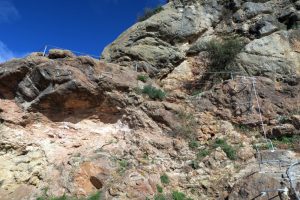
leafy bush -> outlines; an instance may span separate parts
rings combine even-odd
[[[159,185],[157,183],[156,187],[158,192],[161,193],[163,192],[163,188]]]
[[[198,169],[199,167],[199,161],[197,160],[192,160],[191,164],[189,165],[194,169]]]
[[[90,195],[87,200],[100,200],[101,192],[97,192],[97,193]]]
[[[200,160],[207,156],[211,153],[211,151],[206,149],[203,149],[199,151],[196,156],[197,156],[197,159]]]
[[[278,122],[281,124],[283,124],[289,122],[289,117],[285,115],[280,115],[282,116],[277,117]]]
[[[187,198],[185,194],[181,192],[177,191],[173,191],[172,194],[172,196],[173,200],[193,200],[191,198]]]
[[[175,191],[172,193],[172,196],[173,200],[185,200],[186,198],[185,194],[181,192]]]
[[[122,174],[125,173],[125,172],[127,169],[129,165],[128,161],[126,160],[120,160],[118,164],[119,164],[118,171],[121,175]]]
[[[235,160],[237,156],[236,157],[236,153],[237,153],[235,149],[224,140],[222,139],[216,139],[214,145],[215,148],[220,147],[221,147],[221,148],[226,154],[229,159],[234,160]]]
[[[195,140],[191,140],[189,143],[189,146],[191,149],[195,149],[199,147],[199,142]]]
[[[139,80],[143,82],[147,82],[147,81],[149,77],[146,75],[141,75],[141,74],[137,76],[137,80]]]
[[[204,46],[204,47],[209,54],[209,58],[211,62],[210,64],[211,70],[216,72],[221,71],[228,70],[228,65],[231,64],[234,59],[238,53],[242,50],[244,46],[244,41],[243,43],[241,39],[233,38],[229,38],[222,41],[212,40],[208,41]]]
[[[138,16],[138,17],[137,21],[140,22],[147,20],[147,19],[156,14],[164,10],[162,6],[158,5],[160,6],[158,6],[155,8],[146,8],[144,9],[144,13],[142,15]]]
[[[150,85],[147,85],[146,87],[145,85],[142,91],[142,93],[147,94],[151,99],[155,100],[160,99],[158,100],[162,100],[166,97],[166,93],[165,92]]]
[[[160,179],[162,183],[166,185],[170,183],[169,177],[165,174],[161,175]]]

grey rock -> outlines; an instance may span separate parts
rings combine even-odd
[[[49,51],[48,58],[53,59],[62,58],[71,57],[69,58],[74,58],[75,56],[71,51],[67,50],[56,49],[52,49]]]
[[[240,68],[245,70],[251,75],[262,75],[269,76],[270,74],[277,75],[279,74],[284,75],[291,75],[300,72],[300,62],[299,64],[300,56],[298,53],[297,42],[300,38],[300,30],[293,30],[291,31],[282,31],[271,34],[271,35],[254,40],[247,45],[246,46],[244,51],[238,55],[236,61],[236,65]]]
[[[272,13],[272,8],[271,8],[267,6],[263,3],[261,3],[247,2],[243,4],[243,10],[247,18],[251,18],[259,14],[268,14]]]
[[[132,66],[134,61],[145,63],[151,68],[156,70],[151,70],[153,73],[159,69],[166,69],[171,70],[180,64],[184,59],[185,54],[177,44],[190,43],[196,40],[210,27],[219,20],[221,7],[215,0],[203,5],[196,3],[177,9],[172,6],[171,3],[165,6],[163,11],[144,21],[136,24],[125,32],[104,50],[102,54],[102,57],[105,61],[117,63],[126,66]]]

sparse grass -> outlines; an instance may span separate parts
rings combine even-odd
[[[277,117],[277,119],[280,124],[284,124],[288,122],[289,122],[289,117],[285,115],[281,115]]]
[[[197,96],[201,94],[202,92],[203,94],[203,90],[196,90],[194,91],[193,91],[191,95],[193,96]]]
[[[239,132],[244,133],[248,133],[253,131],[254,129],[246,125],[242,124],[234,124],[234,128]]]
[[[200,149],[196,155],[196,159],[194,160],[192,160],[191,165],[192,168],[194,169],[198,169],[199,167],[199,162],[201,162],[203,158],[204,158],[209,155],[210,155],[212,150],[208,149],[202,149],[201,151]]]
[[[201,160],[207,156],[210,155],[211,151],[207,149],[201,149],[203,150],[199,150],[199,151],[196,156],[197,156],[197,159],[200,160]]]
[[[146,82],[148,82],[146,81],[150,78],[146,75],[141,74],[137,76],[137,80],[139,80],[145,83]]]
[[[101,192],[96,192],[98,193],[93,194],[88,197],[88,200],[101,200],[100,195],[101,197]]]
[[[128,161],[124,160],[121,160],[117,163],[119,164],[118,171],[120,174],[124,174],[127,169],[129,166],[129,165]]]
[[[294,135],[290,136],[284,136],[273,139],[272,138],[273,145],[281,149],[290,149],[299,152],[300,150],[299,146],[300,142],[300,136],[298,135]]]
[[[189,143],[189,147],[192,149],[196,149],[200,146],[199,142],[195,140],[191,140]]]
[[[158,89],[150,85],[146,85],[148,86],[144,86],[143,90],[142,88],[142,93],[145,94],[147,94],[151,99],[156,100],[161,100],[165,99],[166,95],[166,93],[160,89]]]
[[[162,6],[158,5],[160,6],[158,6],[155,8],[146,8],[144,9],[144,13],[142,15],[138,16],[137,21],[140,22],[144,21],[151,17],[152,16],[164,10]]]
[[[167,200],[167,199],[164,194],[157,194],[154,196],[154,200]]]
[[[197,122],[193,114],[188,113],[184,112],[180,112],[179,114],[178,112],[178,118],[180,122],[180,126],[176,127],[175,131],[174,129],[175,134],[182,137],[190,140],[191,141],[195,140],[197,124]],[[192,146],[194,146],[193,143]],[[191,147],[190,144],[189,146]]]
[[[213,146],[214,146],[214,148],[222,147],[220,148],[226,153],[227,157],[231,160],[235,160],[237,158],[236,154],[237,154],[236,150],[224,140],[222,139],[216,139]]]
[[[165,174],[164,174],[160,176],[161,183],[165,185],[168,185],[170,182],[169,177]]]

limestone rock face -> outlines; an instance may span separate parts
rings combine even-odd
[[[196,54],[203,51],[202,45],[204,41],[232,34],[236,34],[248,41],[247,45],[237,58],[234,66],[238,69],[252,75],[262,74],[269,77],[272,74],[282,75],[299,73],[299,29],[297,29],[299,18],[299,12],[297,7],[297,3],[293,4],[286,0],[276,0],[261,2],[233,1],[223,2],[222,1],[171,1],[163,7],[163,11],[142,22],[135,24],[116,39],[113,43],[106,47],[102,54],[102,58],[107,61],[116,63],[146,72],[153,76],[165,77],[177,67],[182,68],[181,64],[191,54]]]
[[[163,11],[145,21],[136,24],[119,36],[119,38],[110,45],[103,51],[102,56],[103,59],[109,62],[113,62],[128,66],[142,68],[144,61],[152,74],[157,74],[159,69],[166,69],[166,72],[171,71],[183,61],[185,55],[181,48],[183,44],[192,42],[198,38],[210,27],[217,21],[220,14],[218,8],[220,8],[216,1],[212,1],[209,5],[202,6],[201,4],[195,2],[194,4],[188,5],[183,9],[175,6],[171,3],[165,6]],[[209,7],[211,6],[216,6],[213,8]]]
[[[300,30],[292,30],[290,31],[280,31],[259,39],[254,40],[247,45],[246,46],[243,52],[238,55],[236,61],[236,65],[244,70],[251,75],[261,75],[270,76],[275,75],[284,77],[294,75],[300,73],[300,49],[299,45],[300,37]]]

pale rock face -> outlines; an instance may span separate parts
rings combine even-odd
[[[122,34],[101,53],[105,62],[87,57],[77,57],[67,50],[52,50],[47,56],[36,52],[23,59],[14,60],[0,65],[0,199],[8,200],[15,199],[33,200],[43,195],[43,189],[47,188],[47,194],[57,196],[65,194],[82,197],[101,190],[102,199],[122,200],[154,198],[158,193],[157,186],[161,185],[167,198],[171,196],[172,191],[179,191],[194,199],[252,199],[261,194],[260,189],[265,187],[276,188],[280,184],[289,189],[289,183],[279,177],[271,176],[260,177],[259,167],[252,144],[259,143],[263,133],[259,130],[261,123],[258,102],[267,131],[267,137],[284,137],[299,134],[300,127],[299,106],[300,93],[299,82],[300,55],[299,29],[292,29],[299,21],[299,2],[292,3],[288,0],[271,0],[264,3],[247,2],[238,0],[226,1],[170,0],[163,11],[142,22],[137,23]],[[238,77],[214,83],[211,88],[197,91],[198,95],[191,95],[193,91],[188,89],[185,85],[196,83],[208,68],[209,64],[203,46],[207,41],[220,39],[234,33],[244,38],[247,44],[232,63],[248,75],[256,75],[254,83],[244,77]],[[166,98],[158,101],[141,92],[144,86],[149,84],[166,91]],[[285,150],[276,152],[280,159],[299,160],[299,154]],[[160,179],[164,173],[169,177],[170,183],[166,184]],[[138,79],[138,75],[149,75],[146,81]],[[274,157],[273,152],[265,151],[264,156]],[[257,97],[253,96],[253,83],[257,91]],[[273,170],[274,166],[266,166]]]
[[[244,51],[238,57],[235,62],[237,67],[241,70],[253,75],[260,74],[271,77],[271,74],[275,74],[284,75],[288,74],[299,73],[299,50],[295,49],[295,45],[299,47],[299,29],[287,31],[285,29],[297,24],[297,4],[291,4],[285,0],[272,0],[264,3],[246,2],[234,2],[230,4],[223,4],[217,1],[206,1],[202,2],[196,1],[171,1],[164,6],[164,10],[144,21],[136,24],[121,35],[110,45],[106,47],[102,54],[102,58],[107,61],[112,62],[131,67],[138,66],[152,76],[167,77],[169,73],[173,73],[173,69],[177,67],[182,70],[182,62],[188,59],[186,55],[196,54],[200,51],[204,51],[201,47],[205,41],[230,34],[237,33],[250,40]]]
[[[193,75],[190,64],[189,65],[188,61],[185,61],[182,63],[171,72],[166,78],[162,80],[163,88],[167,91],[172,91],[180,89],[182,87],[182,83],[191,79],[192,79]]]
[[[247,45],[246,46],[243,52],[238,55],[236,61],[236,65],[237,65],[249,73],[254,75],[259,74],[270,74],[289,75],[297,73],[298,75],[300,72],[300,59],[299,48],[300,32],[296,30],[292,31],[282,31],[271,34],[271,35],[254,40]]]
[[[128,66],[141,65],[142,62],[146,62],[150,68],[156,69],[150,73],[154,74],[158,74],[157,69],[163,69],[165,68],[171,71],[182,62],[184,58],[184,53],[180,50],[188,48],[181,45],[186,42],[190,43],[202,35],[217,20],[220,13],[218,9],[220,6],[214,1],[211,3],[218,8],[214,9],[208,6],[203,6],[197,3],[181,8],[175,8],[169,4],[165,6],[163,11],[145,21],[136,24],[121,35],[110,45],[106,47],[102,54],[103,59],[109,62],[113,62]]]

